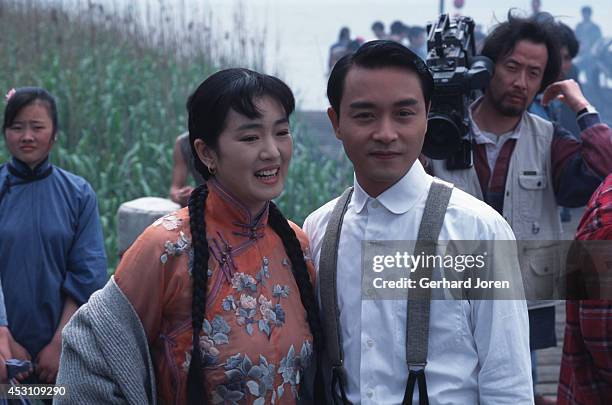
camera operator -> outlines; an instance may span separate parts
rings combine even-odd
[[[582,207],[606,175],[612,171],[612,133],[607,125],[601,123],[599,115],[589,103],[574,80],[557,81],[561,67],[560,51],[552,24],[508,15],[508,21],[500,24],[485,39],[482,55],[491,59],[495,65],[494,73],[484,95],[473,103],[469,110],[470,127],[467,138],[472,140],[473,164],[465,168],[454,167],[443,160],[430,160],[430,169],[433,174],[478,197],[500,212],[511,226],[518,240],[560,240],[562,232],[557,204],[569,207]],[[527,108],[540,90],[544,90],[543,105],[557,98],[576,113],[576,119],[581,131],[579,141],[565,129],[527,112]],[[554,302],[530,302],[530,350],[539,349],[556,345],[554,326]],[[536,260],[528,257],[521,262],[525,276],[552,280],[555,264],[540,257]]]

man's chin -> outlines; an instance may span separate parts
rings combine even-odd
[[[506,105],[502,105],[500,109],[499,107],[499,112],[503,115],[507,117],[516,117],[520,116],[525,112],[526,108],[525,106]]]

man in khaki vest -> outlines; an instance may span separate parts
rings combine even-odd
[[[612,171],[612,133],[607,125],[601,123],[599,115],[583,94],[575,80],[557,81],[561,66],[559,45],[554,35],[555,26],[532,19],[521,19],[509,15],[508,21],[500,24],[485,39],[482,54],[492,59],[495,65],[494,74],[484,95],[469,108],[471,124],[469,135],[472,139],[474,164],[468,169],[450,170],[444,160],[430,160],[430,172],[481,199],[501,213],[511,226],[518,240],[556,241],[560,239],[562,231],[556,204],[571,207],[583,206],[606,175]],[[523,255],[521,264],[528,299],[553,297],[559,260],[553,253],[540,251]],[[546,105],[554,99],[559,99],[575,112],[578,125],[581,129],[580,140],[576,140],[567,130],[527,112],[536,94],[545,89],[542,102]],[[530,305],[530,347],[534,350],[556,345],[554,329],[554,302],[532,301]],[[536,404],[548,402],[536,395]]]

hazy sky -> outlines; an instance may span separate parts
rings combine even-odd
[[[380,20],[388,26],[396,19],[408,25],[424,25],[438,16],[440,0],[185,0],[96,0],[95,3],[101,3],[116,9],[127,4],[145,10],[139,15],[154,14],[161,3],[180,16],[180,21],[187,25],[191,19],[208,18],[212,15],[213,29],[222,47],[225,32],[229,36],[236,27],[235,18],[238,11],[246,17],[239,29],[255,36],[260,35],[265,30],[265,69],[267,73],[277,74],[288,82],[295,92],[303,107],[307,109],[321,109],[326,107],[325,88],[327,77],[327,62],[329,46],[337,40],[338,32],[343,25],[351,29],[352,37],[361,36],[367,39],[372,37],[370,26],[376,20]],[[579,8],[588,4],[594,9],[593,20],[598,23],[605,35],[612,36],[612,24],[604,24],[612,20],[612,0],[571,1],[567,0],[541,0],[543,9],[573,27],[581,20]],[[517,8],[531,13],[531,0],[464,0],[465,4],[460,13],[471,17],[486,28],[505,18],[509,8]],[[447,12],[452,14],[457,11],[453,6],[453,0],[445,0]],[[57,1],[86,5],[88,0],[46,0]]]

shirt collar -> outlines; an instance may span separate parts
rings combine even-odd
[[[484,96],[481,96],[471,104],[468,110],[469,120],[470,124],[470,128],[474,136],[474,141],[478,144],[496,144],[487,137],[477,125],[473,117],[473,110],[481,103]],[[517,139],[520,137],[522,130],[525,126],[523,124],[524,120],[525,122],[526,111],[522,116],[522,117],[518,124],[511,133],[506,133],[508,139]]]
[[[432,181],[432,177],[426,173],[418,158],[407,173],[397,182],[378,196],[376,200],[389,211],[397,215],[405,213],[415,205],[429,189]],[[359,184],[355,176],[354,181],[354,191],[352,201],[354,208],[357,213],[361,213],[368,202],[374,198],[368,195]]]
[[[13,156],[9,164],[9,169],[11,173],[18,177],[26,179],[38,179],[46,177],[51,166],[47,157],[33,169],[32,169],[24,162],[20,160]]]

